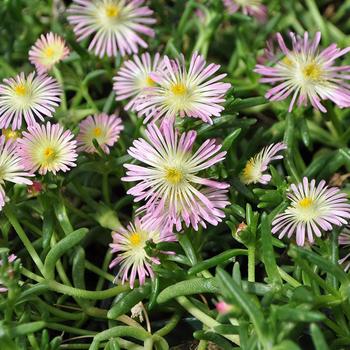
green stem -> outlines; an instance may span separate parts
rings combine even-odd
[[[109,192],[110,188],[108,180],[108,173],[104,172],[106,173],[103,173],[102,182],[102,189],[104,201],[108,204],[110,204],[110,194]]]
[[[37,267],[42,275],[44,275],[44,266],[39,256],[21,226],[13,212],[11,207],[8,205],[4,208],[4,212],[6,216],[24,245]]]
[[[91,271],[93,272],[104,279],[108,280],[108,281],[112,282],[116,279],[115,278],[114,276],[99,268],[95,266],[95,265],[88,261],[85,261],[85,265],[86,269]]]
[[[293,287],[296,288],[301,286],[302,284],[285,272],[282,268],[278,267],[277,268],[279,273],[282,279],[288,283]]]
[[[248,246],[248,281],[251,282],[255,282],[255,245],[252,245]]]
[[[154,333],[155,334],[163,337],[172,331],[176,326],[181,319],[181,313],[177,311],[174,314],[167,322],[165,326]]]
[[[200,321],[208,327],[213,328],[220,325],[220,323],[215,320],[194,306],[187,298],[183,296],[180,296],[176,298],[177,302],[189,313]],[[234,335],[222,335],[226,338],[234,343],[238,345],[240,344],[239,337],[240,336]]]
[[[55,76],[62,89],[61,102],[61,106],[63,110],[64,111],[66,112],[68,108],[67,109],[67,105],[66,96],[63,87],[64,87],[64,83],[62,75],[59,69],[55,66],[53,68],[54,77]]]

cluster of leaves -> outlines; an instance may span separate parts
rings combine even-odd
[[[253,70],[256,60],[270,35],[276,32],[322,30],[325,45],[334,41],[341,47],[347,44],[349,1],[314,1],[267,1],[271,18],[263,27],[251,18],[239,13],[230,16],[224,12],[221,0],[203,1],[149,1],[157,16],[156,37],[150,43],[150,52],[160,51],[174,57],[182,51],[188,58],[193,50],[198,50],[212,62],[220,63],[233,87],[228,94],[223,115],[210,126],[191,120],[181,120],[177,125],[180,130],[196,129],[199,136],[198,143],[213,137],[220,139],[228,153],[225,161],[207,172],[213,178],[221,178],[230,183],[230,205],[226,209],[226,223],[195,232],[189,228],[179,235],[179,243],[162,243],[152,249],[176,251],[155,268],[156,279],[132,290],[126,285],[114,285],[114,274],[109,273],[111,230],[129,221],[135,209],[131,197],[126,195],[128,185],[119,181],[124,172],[122,164],[131,160],[126,152],[133,139],[143,135],[144,126],[134,113],[126,114],[115,101],[111,81],[122,59],[99,59],[87,52],[86,45],[77,44],[62,11],[67,4],[59,0],[5,0],[0,3],[1,25],[0,76],[5,77],[31,70],[27,58],[29,48],[40,34],[51,30],[63,36],[74,52],[60,68],[66,99],[54,116],[57,121],[76,132],[78,121],[101,110],[109,114],[119,108],[126,128],[110,155],[80,156],[77,167],[68,174],[40,178],[43,187],[40,193],[27,193],[23,186],[16,185],[7,192],[11,199],[0,216],[2,264],[0,268],[0,283],[9,290],[0,295],[0,346],[1,350],[24,349],[164,349],[184,343],[185,350],[194,345],[203,350],[214,344],[223,349],[268,349],[281,350],[308,349],[347,349],[350,344],[350,279],[339,265],[338,230],[318,240],[313,247],[298,248],[291,242],[282,242],[271,235],[271,222],[275,214],[287,206],[286,191],[291,182],[299,181],[303,176],[331,181],[349,194],[350,188],[345,179],[350,169],[349,109],[340,110],[328,104],[328,114],[322,115],[308,108],[286,113],[287,103],[268,103],[263,97],[266,88],[260,84]],[[288,144],[284,159],[276,168],[271,166],[272,182],[267,186],[246,187],[238,179],[246,160],[267,144],[281,140]],[[144,324],[130,317],[131,309],[140,302],[144,304],[149,320]],[[221,299],[234,306],[227,315],[218,315],[214,304]],[[205,13],[207,19],[203,23],[195,15],[198,8]],[[11,252],[20,258],[9,264],[6,255]],[[236,232],[241,221],[245,223],[243,230]]]

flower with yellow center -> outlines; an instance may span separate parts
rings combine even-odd
[[[134,54],[133,59],[125,61],[113,79],[114,80],[113,89],[116,94],[116,100],[119,101],[131,98],[130,102],[126,103],[125,110],[135,110],[135,105],[141,94],[151,88],[156,87],[156,82],[151,78],[151,73],[156,71],[161,65],[162,60],[158,52],[155,55],[153,59],[149,53],[143,53],[140,57],[135,55]]]
[[[131,1],[123,0],[92,0],[88,1],[74,0],[68,11],[68,20],[73,27],[78,40],[81,41],[91,36],[92,38],[88,49],[101,57],[105,55],[110,57],[118,54],[123,55],[137,53],[139,46],[146,48],[147,44],[142,38],[143,35],[154,37],[154,31],[148,26],[155,23],[155,19],[150,16],[154,13],[147,6],[143,6],[144,0]]]
[[[78,151],[84,151],[88,153],[96,153],[97,150],[94,144],[94,140],[96,140],[99,146],[105,153],[109,154],[109,147],[113,146],[115,142],[119,139],[119,135],[123,128],[122,122],[120,118],[114,114],[110,116],[104,113],[93,116],[89,116],[80,123],[80,131],[77,137],[78,147]]]
[[[219,116],[224,108],[221,103],[225,101],[224,96],[231,84],[220,81],[227,75],[225,74],[214,75],[219,69],[220,65],[210,64],[208,65],[203,57],[197,53],[193,53],[188,69],[183,56],[176,60],[170,60],[166,55],[162,64],[157,71],[151,73],[150,76],[155,82],[156,86],[143,90],[136,104],[135,110],[139,112],[139,116],[145,115],[145,123],[151,120],[155,121],[159,119],[174,122],[176,116],[198,118],[207,123],[212,123],[211,116]]]
[[[276,154],[287,147],[281,142],[276,144],[272,144],[264,148],[257,154],[248,160],[240,176],[241,181],[245,184],[255,184],[257,183],[266,184],[271,180],[271,175],[263,173],[267,170],[268,165],[274,160],[281,159],[284,157],[281,155]]]
[[[228,184],[201,177],[199,173],[224,159],[226,152],[220,152],[221,145],[216,144],[215,140],[211,139],[206,140],[196,151],[191,150],[196,138],[196,131],[190,131],[181,135],[175,130],[173,125],[166,123],[161,130],[154,124],[150,124],[145,133],[148,139],[139,139],[134,141],[133,146],[129,148],[128,153],[143,164],[139,165],[129,164],[124,165],[127,170],[126,175],[121,180],[138,183],[127,192],[135,197],[135,201],[146,200],[146,205],[139,211],[145,211],[155,218],[157,214],[168,217],[170,226],[176,223],[177,229],[181,228],[181,220],[188,226],[191,224],[197,230],[199,223],[205,226],[204,222],[218,223],[223,214],[218,208],[222,208],[228,203],[225,196],[220,190],[227,192]],[[213,194],[212,189],[218,190]]]
[[[39,173],[43,175],[49,172],[55,174],[59,171],[65,172],[76,165],[75,161],[77,157],[76,148],[76,141],[73,139],[74,135],[68,130],[65,131],[59,124],[52,124],[49,122],[45,125],[36,124],[36,125],[28,128],[28,131],[23,132],[23,137],[18,140],[19,148],[18,152],[21,157],[24,168],[34,172],[38,170]]]
[[[10,129],[2,129],[1,131],[2,135],[4,135],[6,139],[7,140],[12,139],[16,139],[20,137],[21,137],[21,132],[19,131],[14,130]]]
[[[272,233],[279,233],[279,239],[286,235],[289,237],[296,233],[296,241],[298,245],[303,246],[306,238],[310,243],[314,243],[314,236],[321,237],[321,230],[325,231],[332,230],[334,225],[340,226],[347,223],[350,217],[350,205],[348,202],[346,194],[341,192],[338,188],[334,187],[329,188],[323,180],[316,187],[316,180],[309,181],[305,176],[302,182],[296,185],[292,183],[288,196],[291,201],[290,206],[282,213],[277,215],[272,224]]]
[[[66,44],[64,39],[58,35],[51,32],[46,34],[47,35],[42,34],[31,48],[29,52],[29,59],[32,64],[34,64],[39,73],[48,72],[55,65],[66,58],[69,54],[69,50]]]
[[[350,66],[337,67],[335,64],[337,59],[350,51],[350,47],[341,50],[334,44],[332,44],[324,50],[318,50],[319,43],[321,39],[321,33],[317,32],[313,40],[309,39],[309,35],[306,31],[303,38],[290,33],[293,49],[288,49],[281,34],[277,34],[277,39],[280,49],[285,57],[272,66],[257,64],[255,71],[263,76],[260,82],[269,83],[277,86],[270,89],[265,96],[272,101],[279,101],[291,96],[291,101],[289,107],[290,112],[295,104],[306,106],[309,101],[316,110],[323,112],[327,112],[325,108],[321,103],[322,100],[329,99],[342,108],[350,106],[350,90],[348,81],[349,79]]]
[[[138,278],[140,285],[144,285],[146,277],[150,277],[153,278],[154,274],[152,268],[152,264],[159,264],[160,260],[155,256],[150,255],[146,249],[148,241],[157,244],[161,242],[171,241],[175,241],[176,239],[175,235],[170,231],[163,228],[159,228],[150,230],[145,228],[143,223],[140,218],[136,218],[134,223],[129,223],[128,228],[120,227],[113,234],[113,241],[110,245],[112,252],[117,254],[117,257],[110,263],[110,268],[112,268],[116,265],[120,265],[119,271],[116,277],[116,281],[120,276],[122,279],[122,283],[128,280],[130,281],[130,287],[133,288],[135,283],[135,279]],[[167,254],[173,254],[170,252],[161,252]]]
[[[24,119],[28,127],[38,122],[38,120],[43,121],[47,117],[51,117],[56,108],[59,104],[62,91],[56,80],[44,74],[37,74],[33,72],[26,76],[23,72],[13,78],[4,79],[4,83],[0,85],[0,128],[10,128],[14,130],[21,128],[23,119]]]

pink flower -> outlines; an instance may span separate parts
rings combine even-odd
[[[144,92],[147,88],[155,86],[155,83],[150,76],[151,73],[156,71],[162,62],[159,53],[155,54],[153,61],[149,53],[143,53],[140,59],[138,56],[134,55],[132,60],[128,60],[124,62],[117,74],[113,79],[114,83],[113,88],[116,94],[116,100],[118,101],[127,99],[133,97],[125,107],[125,110],[135,110],[135,103],[142,92]]]
[[[303,38],[297,36],[293,33],[290,33],[292,44],[292,50],[288,49],[280,33],[276,34],[279,45],[284,57],[272,66],[267,66],[258,64],[255,69],[256,72],[264,76],[260,81],[264,83],[270,83],[277,86],[270,89],[265,96],[272,101],[278,101],[283,100],[292,95],[292,97],[289,107],[290,112],[293,108],[296,101],[298,106],[307,105],[309,101],[314,108],[322,112],[326,112],[326,108],[321,104],[321,100],[331,100],[341,108],[350,106],[350,92],[348,83],[346,82],[349,78],[350,66],[335,66],[336,59],[344,55],[350,51],[350,47],[340,50],[335,43],[321,51],[317,50],[321,39],[321,32],[316,33],[314,40],[309,40],[309,35],[306,31]]]
[[[144,284],[147,276],[148,277],[154,278],[154,273],[152,268],[152,264],[160,264],[159,258],[155,256],[151,256],[146,250],[147,242],[149,241],[155,244],[162,242],[176,241],[175,235],[171,231],[167,231],[160,229],[150,230],[144,227],[142,221],[138,218],[136,218],[134,223],[129,223],[126,229],[121,227],[113,233],[113,241],[110,245],[112,252],[117,254],[117,256],[111,263],[109,267],[112,268],[116,265],[120,265],[116,280],[121,276],[123,285],[126,280],[130,280],[130,287],[134,288],[135,279],[138,278],[140,285]],[[173,254],[173,252],[160,252],[164,254]]]
[[[5,204],[6,200],[6,196],[4,188],[5,182],[8,181],[14,183],[31,185],[32,181],[28,177],[34,176],[32,173],[26,172],[23,166],[20,158],[17,153],[17,141],[13,139],[6,140],[6,138],[3,134],[0,138],[0,211]]]
[[[78,151],[84,151],[90,153],[98,152],[97,151],[93,143],[94,138],[95,139],[103,151],[107,154],[109,154],[109,147],[112,147],[119,138],[120,132],[124,129],[121,118],[113,114],[109,116],[105,113],[103,113],[93,116],[89,116],[82,121],[79,125],[80,127],[80,131],[77,138]]]
[[[267,21],[267,7],[263,5],[261,0],[223,0],[223,2],[227,10],[230,14],[236,13],[241,7],[243,14],[255,17],[259,22],[263,23]]]
[[[146,205],[139,210],[146,213],[145,222],[148,227],[150,223],[157,225],[176,225],[177,229],[181,230],[181,222],[184,221],[187,227],[191,224],[196,230],[199,223],[205,226],[205,221],[216,225],[224,215],[222,210],[228,203],[226,195],[228,184],[197,176],[200,172],[211,167],[224,159],[226,152],[219,152],[221,145],[217,145],[213,139],[205,140],[196,152],[192,150],[197,135],[195,131],[190,131],[181,135],[176,132],[172,124],[165,123],[161,131],[155,124],[150,124],[146,131],[147,141],[141,138],[135,141],[128,151],[131,156],[140,161],[144,165],[128,164],[123,165],[127,168],[126,177],[122,178],[123,181],[134,182],[139,182],[127,192],[135,197],[136,202],[146,199]]]
[[[241,181],[245,184],[257,183],[266,184],[271,180],[271,175],[263,173],[267,170],[268,165],[274,160],[282,159],[284,156],[276,154],[280,151],[286,149],[286,145],[281,142],[276,144],[272,144],[268,146],[263,148],[260,152],[248,160],[242,172],[240,177]]]
[[[73,140],[74,136],[69,129],[64,131],[63,127],[58,124],[51,124],[49,121],[47,124],[43,125],[36,124],[36,125],[29,127],[27,132],[23,132],[23,137],[18,140],[19,147],[18,152],[22,160],[22,164],[24,168],[34,172],[38,170],[39,174],[44,175],[48,172],[55,174],[59,171],[67,172],[72,167],[76,166],[75,162],[77,157],[76,148],[76,141]]]
[[[345,248],[349,249],[350,245],[350,232],[349,227],[345,227],[343,232],[340,234],[338,240],[340,246],[341,244]],[[346,273],[348,271],[350,267],[350,263],[349,259],[350,255],[350,252],[349,251],[343,258],[338,261],[338,263],[342,265],[345,264],[344,269]]]
[[[340,192],[339,188],[326,186],[326,183],[323,179],[316,188],[315,180],[309,181],[305,176],[302,183],[291,185],[291,192],[287,195],[291,201],[291,205],[282,213],[277,215],[272,223],[272,233],[279,233],[279,238],[283,238],[286,233],[289,238],[296,233],[296,241],[299,246],[303,246],[305,242],[305,237],[307,234],[307,238],[310,243],[314,243],[314,235],[321,237],[321,230],[326,231],[332,230],[334,225],[340,226],[347,223],[350,216],[350,206],[345,193]]]
[[[136,109],[140,116],[145,115],[145,123],[151,120],[156,121],[160,119],[167,119],[173,122],[176,116],[198,118],[207,123],[212,124],[211,116],[219,116],[225,108],[221,105],[225,100],[224,95],[230,87],[229,83],[220,82],[227,74],[222,74],[212,77],[219,69],[221,65],[211,64],[207,65],[204,57],[195,52],[191,59],[190,65],[188,69],[186,67],[185,59],[182,55],[179,60],[170,60],[166,55],[163,59],[162,69],[150,74],[151,79],[156,82],[157,86],[148,88],[142,95],[136,105]]]
[[[39,74],[49,71],[53,66],[68,56],[70,52],[63,38],[56,34],[51,32],[46,34],[46,37],[43,33],[31,48],[29,52],[29,60],[36,68]]]
[[[228,304],[224,301],[219,301],[215,306],[218,313],[224,315],[228,313],[232,310],[233,306],[229,304]]]
[[[115,56],[119,53],[123,56],[127,54],[138,53],[138,46],[146,48],[147,44],[139,35],[141,34],[153,37],[155,31],[147,26],[156,22],[155,18],[149,17],[154,13],[146,6],[142,6],[145,0],[73,0],[73,3],[68,10],[68,20],[73,27],[78,40],[81,41],[88,37],[94,36],[88,48],[102,58],[106,53],[108,57]]]
[[[28,126],[35,124],[37,119],[44,122],[44,117],[51,117],[56,108],[59,104],[62,91],[55,79],[46,75],[42,75],[36,76],[34,71],[26,77],[24,73],[21,73],[14,78],[4,79],[4,84],[0,84],[0,128],[8,128],[11,123],[13,130],[22,128],[22,118],[24,118]]]

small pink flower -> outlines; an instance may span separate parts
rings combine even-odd
[[[5,204],[6,200],[6,196],[4,188],[5,182],[8,181],[13,183],[31,185],[32,181],[28,177],[35,176],[27,171],[23,167],[21,158],[17,155],[17,140],[11,139],[6,140],[6,138],[3,134],[0,138],[0,211]]]
[[[199,173],[224,159],[226,152],[219,152],[221,148],[213,139],[205,140],[197,150],[193,152],[193,146],[197,135],[195,131],[190,131],[179,135],[171,123],[165,123],[161,130],[154,124],[149,124],[146,133],[147,141],[141,138],[135,141],[128,151],[131,156],[142,163],[142,165],[130,164],[123,165],[127,168],[126,177],[122,177],[123,181],[139,183],[126,192],[135,197],[136,202],[146,199],[146,205],[139,210],[146,213],[145,222],[153,221],[158,224],[175,224],[178,230],[181,229],[181,222],[184,221],[187,227],[191,224],[196,230],[199,223],[205,227],[205,221],[216,225],[224,215],[222,210],[228,203],[226,195],[228,184],[200,177]]]
[[[260,152],[248,160],[242,172],[240,177],[241,181],[245,184],[258,183],[265,184],[269,183],[271,179],[271,175],[263,173],[267,170],[268,165],[274,160],[282,159],[284,157],[281,155],[277,155],[277,153],[285,149],[286,149],[286,145],[281,142],[276,144],[272,144],[268,146],[263,148]]]
[[[107,154],[110,152],[109,147],[112,147],[119,138],[120,132],[124,129],[121,118],[113,114],[109,116],[105,113],[103,113],[93,116],[89,116],[82,121],[79,125],[80,127],[80,131],[77,138],[78,151],[84,151],[90,153],[98,152],[97,151],[93,143],[94,138],[95,139],[103,151]]]
[[[36,68],[39,74],[44,73],[48,71],[56,64],[68,56],[70,52],[63,38],[56,34],[51,32],[46,34],[46,37],[43,33],[31,48],[29,52],[29,60]]]
[[[123,56],[127,54],[137,53],[139,46],[146,48],[147,44],[139,35],[144,35],[154,37],[154,30],[148,27],[157,21],[150,16],[154,13],[146,6],[142,6],[145,0],[74,0],[68,11],[68,20],[72,26],[79,42],[91,36],[93,37],[88,49],[102,58],[105,54],[110,57],[119,54]]]
[[[341,108],[350,107],[350,91],[348,82],[349,78],[350,66],[335,66],[336,60],[350,51],[350,47],[343,49],[339,49],[336,44],[332,44],[325,49],[321,50],[318,49],[321,38],[321,33],[317,32],[313,40],[309,39],[309,35],[306,31],[303,38],[290,33],[292,44],[292,50],[288,49],[281,34],[277,32],[277,39],[281,52],[285,56],[280,60],[271,66],[258,64],[254,71],[264,76],[260,81],[264,83],[270,83],[277,86],[270,89],[265,96],[272,101],[280,101],[292,96],[289,108],[289,113],[296,102],[298,106],[304,105],[305,107],[309,101],[315,109],[325,113],[327,110],[321,103],[322,100],[331,100]]]
[[[34,172],[38,170],[39,174],[44,175],[48,172],[55,174],[59,171],[67,172],[72,167],[76,166],[75,162],[77,157],[76,148],[76,141],[73,140],[74,136],[69,129],[64,131],[63,127],[58,124],[52,124],[49,122],[44,125],[37,124],[28,128],[28,131],[23,132],[23,137],[18,140],[19,148],[18,153],[22,160],[22,164],[24,168]]]
[[[305,176],[302,183],[291,185],[291,192],[287,195],[291,201],[291,205],[282,213],[277,215],[272,223],[272,233],[279,233],[279,239],[283,238],[287,233],[288,239],[294,234],[296,234],[296,241],[299,246],[303,246],[305,242],[305,235],[311,244],[314,242],[314,235],[321,237],[321,230],[326,231],[332,230],[334,225],[340,226],[346,224],[350,216],[350,206],[345,193],[340,192],[339,188],[326,186],[326,183],[323,179],[316,188],[316,180],[309,181]]]
[[[190,65],[187,70],[185,59],[182,55],[179,60],[171,60],[165,55],[161,68],[156,72],[149,75],[157,85],[146,90],[136,104],[136,108],[140,116],[146,115],[144,122],[162,120],[169,120],[173,122],[176,116],[198,118],[207,123],[213,124],[211,117],[216,116],[220,116],[224,108],[222,104],[225,100],[224,95],[230,87],[230,83],[225,83],[221,81],[227,74],[213,75],[220,69],[220,65],[212,64],[207,65],[204,57],[195,52],[191,59]]]
[[[268,14],[267,7],[263,5],[261,0],[223,0],[223,2],[228,12],[228,13],[232,14],[235,13],[241,8],[242,12],[246,15],[255,17],[259,22],[264,23],[267,21],[267,16]]]
[[[8,128],[10,124],[14,130],[22,128],[22,119],[24,118],[28,126],[35,124],[37,119],[43,122],[45,117],[51,117],[56,108],[59,104],[62,91],[55,79],[46,75],[42,75],[36,76],[33,71],[26,77],[24,73],[21,73],[14,78],[3,79],[4,84],[0,84],[0,128]]]
[[[8,261],[8,263],[10,263],[14,262],[17,258],[18,257],[14,254],[10,254],[12,255],[9,255],[7,259]],[[4,293],[8,291],[8,288],[7,288],[0,283],[0,293]],[[4,265],[3,264],[3,262],[1,258],[0,260],[0,266]]]
[[[144,284],[147,276],[148,277],[154,278],[154,273],[152,268],[152,264],[160,264],[159,258],[149,255],[145,249],[148,241],[150,241],[156,244],[163,242],[175,241],[176,239],[175,235],[170,231],[160,229],[150,230],[144,227],[142,221],[138,218],[136,218],[134,223],[129,223],[126,229],[121,227],[113,233],[113,241],[110,245],[112,252],[117,254],[117,256],[111,263],[109,267],[112,268],[116,265],[120,265],[116,280],[121,276],[123,285],[128,279],[130,282],[130,287],[133,288],[136,279],[138,278],[140,285]],[[173,254],[173,252],[160,252],[164,254]]]
[[[116,100],[119,101],[131,98],[130,102],[125,106],[125,110],[131,110],[135,111],[135,103],[142,92],[145,92],[147,88],[155,86],[155,82],[151,78],[150,74],[156,71],[161,64],[162,61],[158,52],[156,53],[153,59],[151,58],[150,54],[146,52],[139,57],[134,55],[132,60],[125,61],[114,78],[113,77],[114,83],[113,88],[116,94]]]
[[[224,315],[230,312],[232,309],[233,308],[232,305],[225,303],[227,302],[221,301],[215,305],[215,306],[218,313]]]

